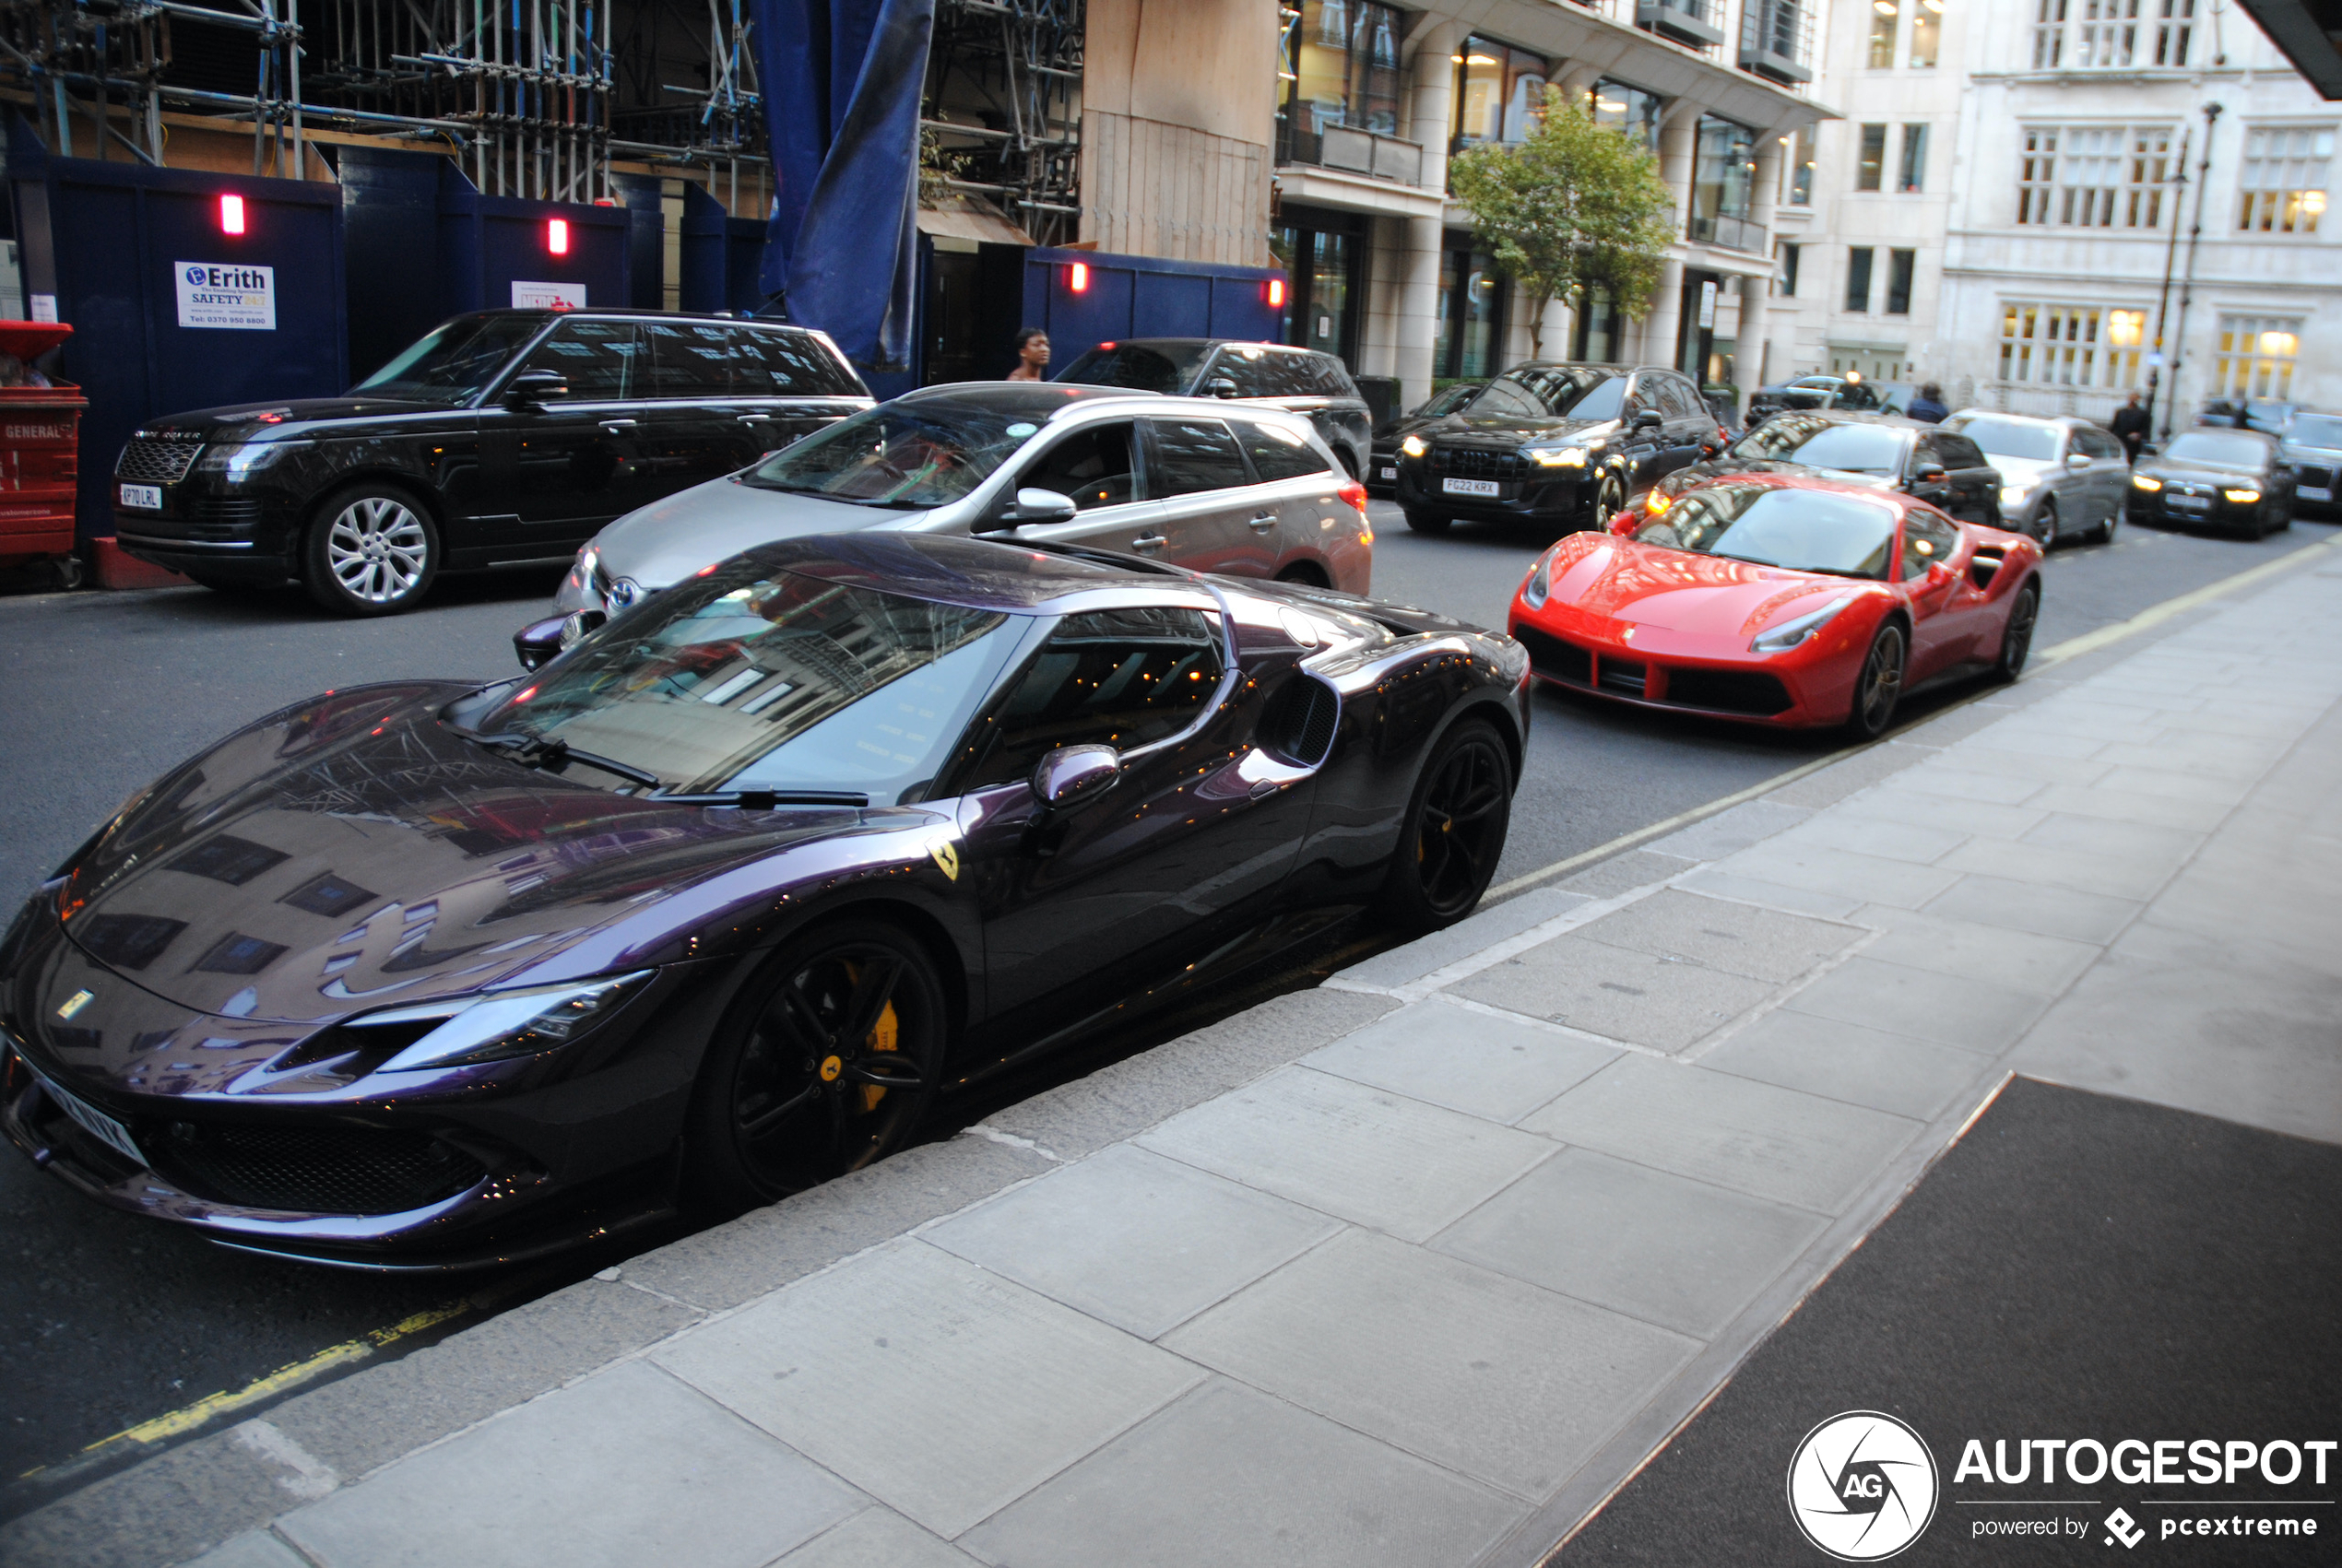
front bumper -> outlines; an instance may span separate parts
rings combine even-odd
[[[264,584],[281,582],[298,572],[293,548],[302,513],[302,498],[260,477],[231,486],[217,477],[193,469],[176,483],[143,487],[159,494],[159,507],[126,507],[121,503],[125,480],[110,478],[112,520],[119,547],[135,558],[171,570],[217,580]]]
[[[2257,525],[2265,501],[2243,503],[2230,502],[2219,493],[2195,496],[2175,493],[2169,485],[2162,491],[2147,491],[2132,486],[2127,494],[2126,515],[2133,522],[2179,526],[2201,526],[2231,530],[2249,529]]]
[[[1601,469],[1533,469],[1525,478],[1500,477],[1492,481],[1496,492],[1493,497],[1449,493],[1445,481],[1452,476],[1433,472],[1425,459],[1408,459],[1400,464],[1395,495],[1401,504],[1460,519],[1591,526]]]
[[[1809,728],[1842,724],[1851,713],[1858,649],[1851,663],[1837,654],[1847,635],[1842,630],[1780,654],[1733,656],[1648,627],[1625,625],[1550,604],[1533,611],[1517,595],[1508,616],[1508,631],[1529,649],[1535,678],[1553,685],[1634,706],[1783,728]]]

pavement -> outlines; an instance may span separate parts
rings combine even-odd
[[[2342,556],[2320,548],[2244,594],[2173,618],[2159,637],[2076,657],[1622,855],[1521,889],[1464,924],[993,1114],[955,1138],[637,1257],[415,1354],[305,1394],[0,1527],[0,1562],[268,1568],[405,1563],[989,1564],[1527,1564],[1542,1562],[1665,1446],[1908,1196],[2015,1076],[2325,1144],[2342,1143],[2342,975],[2331,891],[2342,868]]]

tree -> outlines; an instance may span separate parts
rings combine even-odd
[[[1479,242],[1529,298],[1532,357],[1542,357],[1543,315],[1547,303],[1557,299],[1581,312],[1590,290],[1606,289],[1617,312],[1638,320],[1646,312],[1661,277],[1663,253],[1677,232],[1674,201],[1651,153],[1623,132],[1597,124],[1587,107],[1549,89],[1536,124],[1526,140],[1515,145],[1484,144],[1456,158],[1449,165],[1449,192],[1472,217]]]

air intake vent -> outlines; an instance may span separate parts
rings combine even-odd
[[[417,1132],[325,1125],[220,1126],[180,1123],[143,1136],[159,1170],[199,1197],[257,1208],[341,1214],[395,1213],[420,1208],[463,1192],[488,1173],[476,1159],[446,1143]]]
[[[1323,761],[1333,741],[1340,708],[1339,699],[1331,690],[1316,679],[1302,675],[1290,679],[1272,701],[1261,732],[1265,744],[1298,765],[1315,767]]]

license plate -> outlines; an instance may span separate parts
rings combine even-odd
[[[160,510],[162,504],[161,489],[155,486],[123,484],[119,488],[119,503],[125,508],[151,510]]]
[[[1388,481],[1395,481],[1398,470],[1394,466],[1384,466],[1379,468],[1378,475],[1380,479]]]
[[[86,1131],[143,1167],[149,1163],[124,1125],[57,1086],[44,1076],[36,1072],[34,1076],[48,1097],[56,1102],[65,1113]]]
[[[1443,492],[1449,494],[1495,499],[1499,495],[1499,485],[1494,481],[1449,477],[1443,481]]]

